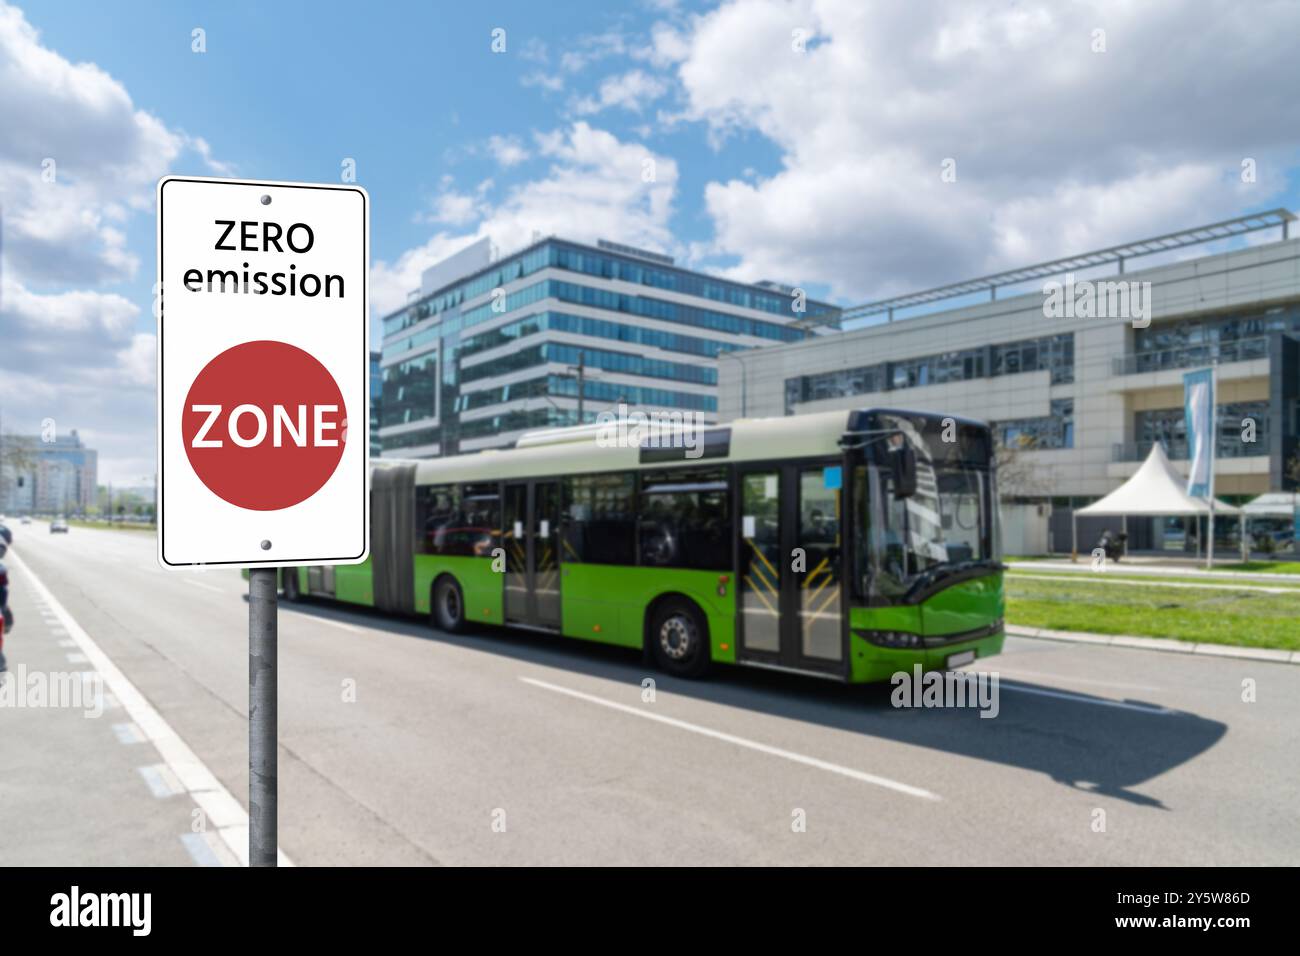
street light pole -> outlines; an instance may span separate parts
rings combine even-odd
[[[579,349],[577,364],[567,366],[567,372],[575,374],[577,383],[577,425],[583,424],[585,411],[585,380],[586,376],[585,363],[585,350]]]
[[[578,424],[581,425],[584,420],[585,351],[580,349],[577,368],[578,416]]]
[[[741,375],[741,406],[740,417],[745,417],[747,413],[747,369],[744,363],[736,353],[728,351],[719,351],[718,355],[718,359],[729,358],[737,362]]]

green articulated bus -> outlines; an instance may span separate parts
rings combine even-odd
[[[529,433],[514,448],[422,461],[376,460],[371,467],[371,557],[363,565],[282,569],[284,597],[323,596],[397,613],[429,614],[435,628],[455,632],[477,621],[638,648],[671,674],[699,677],[711,663],[735,663],[857,682],[884,681],[897,671],[954,667],[1001,651],[1004,603],[991,432],[986,424],[947,416],[875,408],[681,428],[622,429],[607,423]]]

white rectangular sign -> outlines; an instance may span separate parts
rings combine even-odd
[[[164,568],[199,564],[245,567],[360,563],[368,558],[369,331],[368,326],[369,200],[361,187],[166,177],[157,188],[158,556]]]

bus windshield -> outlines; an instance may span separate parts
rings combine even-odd
[[[863,575],[862,590],[869,597],[897,600],[922,593],[948,576],[985,565],[997,566],[992,457],[988,430],[981,426],[951,421],[927,416],[880,413],[873,424],[875,429],[901,432],[916,453],[916,492],[908,498],[897,498],[894,480],[880,441],[867,453],[858,475],[859,573]]]

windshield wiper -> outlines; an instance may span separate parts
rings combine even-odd
[[[972,569],[986,567],[993,571],[1001,570],[1003,566],[998,562],[991,559],[972,559],[954,563],[944,563],[932,566],[919,574],[905,593],[910,597],[923,589],[940,580]]]

